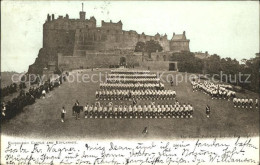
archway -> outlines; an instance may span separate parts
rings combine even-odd
[[[120,57],[120,60],[119,65],[121,66],[125,66],[126,64],[126,58],[124,57]]]

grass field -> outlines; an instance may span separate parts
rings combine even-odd
[[[189,82],[184,82],[172,87],[167,82],[165,85],[166,89],[176,89],[178,101],[182,103],[191,103],[194,108],[194,113],[193,118],[187,119],[85,119],[81,112],[81,119],[76,121],[72,114],[72,107],[76,100],[79,100],[81,106],[87,103],[95,103],[95,92],[99,87],[99,83],[91,83],[65,82],[62,86],[47,94],[47,98],[36,100],[35,104],[25,107],[22,113],[10,120],[2,124],[2,134],[14,136],[38,137],[45,138],[68,137],[92,139],[110,139],[114,138],[121,139],[167,139],[185,137],[220,137],[243,136],[254,136],[259,134],[259,111],[255,109],[242,109],[234,108],[232,103],[225,100],[213,100],[207,95],[201,92],[192,92],[192,88]],[[60,122],[60,108],[64,105],[67,111],[64,124]],[[211,106],[211,117],[207,118],[205,114],[205,107],[207,103]],[[250,92],[237,94],[240,96],[248,96],[256,98],[257,94]],[[94,71],[87,71],[90,76],[99,72],[104,73],[109,72],[109,70],[96,70]],[[148,133],[144,135],[142,133],[143,128],[148,126]],[[138,101],[139,104],[147,103],[150,101]],[[170,101],[161,100],[155,103],[162,102],[166,103]]]

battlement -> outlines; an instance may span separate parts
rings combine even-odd
[[[122,25],[123,25],[121,21],[122,20],[118,21],[120,22],[114,23],[110,20],[110,22],[106,22],[102,20],[101,24],[101,28],[105,29],[109,29],[122,30]]]

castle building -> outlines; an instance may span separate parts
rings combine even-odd
[[[50,15],[48,13],[46,21],[43,25],[43,45],[39,52],[38,56],[33,64],[29,66],[28,73],[41,73],[43,68],[47,67],[50,62],[55,63],[56,69],[71,69],[93,67],[107,67],[118,64],[123,59],[128,65],[141,65],[140,62],[144,62],[143,57],[133,52],[138,41],[146,42],[150,40],[154,40],[159,42],[163,49],[163,52],[172,53],[170,52],[190,51],[189,46],[189,41],[186,37],[185,32],[182,34],[174,34],[171,40],[167,40],[167,35],[161,35],[157,33],[154,37],[143,33],[139,34],[133,30],[127,31],[123,30],[123,24],[121,21],[115,22],[109,22],[101,21],[101,27],[97,27],[96,20],[93,16],[86,20],[86,12],[82,10],[79,13],[79,19],[70,19],[67,13],[65,17],[60,16],[56,19],[54,14]]]

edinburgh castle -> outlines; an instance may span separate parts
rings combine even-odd
[[[54,71],[58,69],[61,70],[66,70],[82,68],[110,67],[112,65],[117,65],[123,62],[130,66],[137,66],[150,67],[156,69],[165,69],[165,66],[169,67],[170,62],[167,57],[174,52],[190,51],[189,46],[189,40],[186,38],[185,31],[181,34],[173,34],[172,40],[168,40],[167,35],[161,35],[157,33],[155,36],[149,36],[144,33],[140,34],[133,30],[127,31],[123,30],[123,23],[120,21],[115,23],[111,21],[107,22],[102,21],[101,27],[97,27],[95,17],[86,18],[86,12],[82,10],[79,14],[79,19],[70,19],[68,15],[55,18],[55,14],[49,15],[48,13],[46,21],[43,25],[43,47],[39,50],[39,54],[34,63],[29,68],[28,73],[42,73],[43,67]],[[135,52],[135,47],[138,42],[144,42],[152,40],[158,42],[162,48],[162,52],[154,52],[149,56],[143,52]]]

